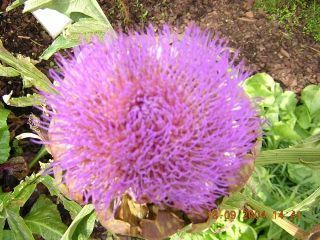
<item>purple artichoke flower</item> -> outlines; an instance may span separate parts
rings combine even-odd
[[[240,85],[248,75],[242,64],[235,65],[236,54],[232,54],[224,41],[218,38],[212,39],[209,33],[203,32],[195,27],[188,27],[182,37],[165,27],[157,35],[151,26],[145,33],[121,33],[111,41],[107,36],[105,41],[94,40],[89,44],[84,44],[75,50],[75,55],[68,59],[59,58],[60,72],[51,72],[59,94],[43,94],[52,109],[51,116],[54,122],[49,131],[52,145],[63,146],[64,150],[59,156],[54,156],[66,179],[70,180],[74,192],[83,194],[85,201],[91,201],[97,207],[106,206],[126,193],[138,203],[153,203],[159,206],[167,206],[192,214],[207,215],[209,211],[216,207],[216,200],[230,193],[231,186],[237,184],[239,173],[245,164],[252,163],[253,159],[247,157],[259,135],[260,121],[256,110]]]

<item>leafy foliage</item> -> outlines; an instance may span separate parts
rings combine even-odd
[[[16,0],[13,4],[6,9],[11,10],[16,7],[24,4],[24,8],[23,12],[32,12],[38,9],[49,8],[57,11],[72,19],[74,23],[66,27],[62,34],[55,39],[51,45],[43,53],[40,58],[46,60],[48,60],[53,54],[62,49],[74,47],[82,41],[90,41],[93,36],[98,36],[103,37],[107,33],[114,34],[112,27],[96,0],[74,0],[66,1],[44,0]]]
[[[21,76],[24,88],[35,87],[42,91],[49,92],[54,92],[56,91],[52,88],[52,84],[45,74],[36,68],[32,62],[31,59],[20,56],[16,57],[4,48],[0,40],[0,62],[9,66],[0,65],[0,76],[9,77]],[[6,104],[17,107],[22,107],[40,105],[41,103],[41,99],[40,95],[35,93],[31,95],[24,96],[16,98],[11,98],[12,91],[10,94],[3,96],[3,99]]]
[[[301,96],[300,103],[293,92],[282,90],[279,84],[275,82],[270,76],[264,73],[260,73],[253,76],[245,81],[244,87],[247,93],[257,104],[265,121],[263,126],[265,135],[263,138],[263,147],[264,151],[268,150],[279,151],[274,149],[285,150],[289,147],[294,145],[298,148],[308,149],[312,152],[315,147],[320,150],[319,145],[320,140],[318,135],[313,137],[317,132],[320,123],[319,114],[320,90],[320,86],[309,86],[304,89]],[[265,167],[257,166],[244,191],[247,194],[252,196],[260,201],[276,210],[282,211],[292,220],[297,224],[304,229],[308,229],[318,222],[320,222],[320,208],[316,204],[320,197],[320,181],[318,169],[310,168],[301,164],[275,164]],[[270,239],[294,239],[289,234],[266,218],[252,219],[244,219],[243,212],[236,207],[242,204],[236,203],[229,205],[229,208],[237,212],[235,220],[226,219],[223,211],[215,223],[208,229],[202,233],[194,234],[183,232],[174,235],[171,239],[188,239],[192,240],[199,239],[257,239],[261,240]],[[290,214],[294,211],[301,211],[301,218],[290,218]],[[304,113],[300,112],[299,108],[304,108]],[[223,204],[222,208],[228,207],[228,205]],[[300,128],[305,129],[302,133]],[[307,118],[302,120],[303,117]],[[317,161],[319,161],[319,155]]]
[[[1,103],[0,106],[0,164],[6,162],[9,156],[10,150],[9,142],[10,140],[10,135],[7,123],[7,118],[10,112],[9,110],[4,109],[4,108]]]
[[[62,234],[66,231],[67,228],[65,224],[61,222],[60,214],[58,210],[56,205],[44,195],[40,195],[37,201],[33,206],[30,211],[25,217],[24,220],[26,224],[29,228],[34,234],[41,235],[45,239],[52,240],[61,239]]]
[[[44,176],[42,172],[34,174],[27,178],[15,188],[13,192],[5,193],[0,193],[0,234],[3,240],[5,235],[12,236],[16,239],[30,240],[35,239],[33,235],[38,235],[47,240],[72,239],[88,239],[93,229],[96,218],[91,205],[88,205],[83,208],[76,203],[67,199],[61,194],[59,189],[53,178],[48,175]],[[40,195],[38,199],[33,205],[29,213],[24,217],[20,216],[20,208],[24,206],[34,191],[38,183],[42,183],[49,188],[50,193],[57,196],[59,201],[63,204],[65,208],[69,210],[71,215],[75,217],[69,228],[61,221],[61,217],[56,205],[45,195]],[[5,221],[7,221],[10,228],[10,232],[3,229]]]
[[[304,24],[304,31],[312,35],[316,41],[320,41],[320,30],[319,26],[320,22],[320,5],[319,1],[315,0],[257,0],[255,4],[257,8],[261,8],[265,10],[269,13],[276,19],[290,32],[293,30],[291,29],[300,25],[298,24]]]
[[[38,88],[39,90],[49,92],[54,92],[54,89],[53,89],[50,81],[45,74],[44,74],[40,71],[32,64],[30,59],[19,56],[18,58],[15,57],[3,47],[1,40],[0,43],[0,60],[2,63],[7,65],[14,69],[15,71],[19,73],[24,80],[30,84],[27,86],[33,86]]]

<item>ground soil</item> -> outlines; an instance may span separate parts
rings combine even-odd
[[[156,28],[166,23],[173,26],[177,31],[182,32],[185,27],[192,22],[214,33],[218,33],[229,40],[231,48],[240,49],[240,57],[244,58],[252,71],[257,72],[266,72],[282,83],[288,89],[300,92],[305,85],[320,83],[320,44],[315,42],[312,38],[304,34],[301,27],[292,31],[288,31],[276,21],[272,21],[268,15],[261,11],[253,8],[251,1],[235,0],[164,0],[160,1],[150,0],[135,1],[131,0],[98,0],[105,13],[115,29],[127,29],[131,28],[140,29],[151,22]],[[0,38],[6,48],[12,52],[22,54],[36,59],[41,53],[52,41],[48,35],[36,21],[31,14],[21,14],[21,7],[11,12],[0,15]],[[1,80],[0,85],[0,94],[7,93],[12,89],[6,80]],[[46,72],[49,62],[40,64],[40,68]],[[3,9],[8,1],[2,1]]]
[[[153,0],[97,0],[115,29],[142,29],[151,22],[156,27],[160,27],[164,24],[172,25],[176,31],[183,32],[184,28],[192,22],[204,29],[207,29],[213,33],[218,33],[229,41],[230,47],[240,50],[240,57],[245,59],[249,68],[254,72],[267,72],[278,81],[282,83],[285,88],[299,93],[303,87],[309,84],[320,84],[320,44],[315,42],[311,37],[303,34],[302,26],[289,32],[263,12],[252,7],[253,0],[163,0],[159,1]],[[14,53],[37,59],[43,51],[53,41],[31,14],[21,14],[21,7],[8,13],[0,14],[0,39],[8,50]],[[13,112],[22,122],[13,117],[8,121],[12,123],[9,130],[18,127],[16,134],[28,130],[27,117],[34,110],[30,108],[17,109],[11,108]],[[6,79],[0,77],[0,96],[13,91],[13,96],[24,94],[22,87],[21,79],[17,78]],[[30,160],[39,148],[34,144],[26,142],[24,147]],[[36,65],[46,74],[50,66],[50,60]],[[12,1],[8,0],[0,0],[1,11]],[[95,231],[96,239],[100,239],[99,237],[104,230],[102,229]]]

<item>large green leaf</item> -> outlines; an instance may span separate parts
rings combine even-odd
[[[10,208],[5,208],[4,210],[5,216],[8,222],[10,228],[13,234],[15,240],[34,240],[34,238],[31,231],[28,227],[23,219],[19,214],[19,212],[14,210]]]
[[[288,168],[289,179],[297,184],[302,183],[306,183],[310,185],[310,186],[319,187],[320,187],[320,182],[319,169],[316,169],[310,168],[301,164],[290,164],[289,163]]]
[[[13,68],[18,72],[19,72],[22,77],[28,79],[29,82],[40,90],[53,93],[57,92],[54,89],[52,84],[45,74],[44,74],[35,67],[28,59],[24,58],[18,58],[14,57],[11,53],[4,48],[1,41],[0,42],[0,61]]]
[[[254,97],[262,98],[262,102],[260,104],[272,105],[274,103],[275,99],[278,94],[282,93],[282,91],[278,83],[275,83],[272,77],[265,73],[258,73],[249,78],[244,82],[243,86],[245,90],[249,96]]]
[[[3,233],[3,235],[1,239],[4,240],[11,240],[15,238],[14,233],[13,235],[13,231],[9,230],[4,230]]]
[[[10,112],[11,111],[4,109],[0,104],[0,164],[1,164],[7,161],[8,158],[10,153],[10,148],[9,143],[10,139],[10,135],[7,123],[7,118]]]
[[[43,195],[41,195],[24,219],[26,224],[30,229],[34,233],[40,235],[47,240],[57,240],[61,239],[62,235],[66,231],[67,227],[61,220],[59,212],[56,205],[54,204],[47,198]]]
[[[295,111],[295,115],[297,116],[297,121],[301,128],[306,129],[310,128],[311,126],[311,120],[312,120],[309,112],[307,107],[305,105],[301,105],[297,107]]]
[[[320,111],[320,86],[318,85],[310,85],[306,87],[305,87],[302,92],[301,95],[301,100],[307,107],[312,117],[313,117],[318,113],[319,115]]]
[[[109,22],[96,0],[27,0],[25,3],[24,12],[30,12],[34,11],[38,9],[48,8],[56,10],[59,12],[64,14],[72,19],[72,20],[77,21],[81,17],[87,16],[109,25]]]
[[[280,138],[277,140],[280,140],[292,142],[300,140],[301,138],[295,131],[291,125],[283,122],[277,122],[273,124],[272,128],[273,134],[276,136],[274,137]]]
[[[42,59],[48,60],[53,54],[61,49],[70,48],[75,46],[79,44],[83,40],[90,41],[93,36],[97,36],[101,38],[107,33],[114,34],[111,25],[91,18],[82,18],[77,22],[73,24],[68,26],[60,36],[45,50],[41,56]]]
[[[59,35],[48,48],[44,51],[40,57],[42,59],[47,60],[55,53],[62,49],[70,48],[76,46],[78,43],[78,41],[71,40],[67,39],[62,35]]]
[[[93,229],[95,220],[96,218],[93,205],[90,204],[83,207],[83,208],[77,216],[73,221],[61,239],[62,240],[74,240],[72,239],[79,240],[87,240],[91,234]]]
[[[3,96],[3,99],[6,104],[11,106],[18,107],[24,107],[40,105],[43,103],[42,98],[39,94],[33,93],[35,94],[28,94],[25,96],[15,98],[11,98],[11,94]]]
[[[14,68],[10,67],[6,67],[0,64],[0,76],[5,77],[13,77],[21,75],[18,73],[20,72],[17,72]]]
[[[55,181],[51,176],[47,175],[41,178],[41,182],[46,186],[49,191],[51,196],[57,196],[64,206],[69,212],[71,216],[72,219],[75,219],[80,212],[82,208],[81,207],[79,204],[73,201],[69,200],[62,195]]]

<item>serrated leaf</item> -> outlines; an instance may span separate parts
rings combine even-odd
[[[68,26],[64,31],[43,53],[40,58],[43,59],[48,60],[53,54],[62,49],[70,48],[75,46],[79,44],[83,40],[90,41],[93,36],[103,37],[107,33],[113,31],[112,26],[98,21],[94,19],[86,18],[85,19],[81,19],[77,22],[73,24]]]
[[[7,95],[3,96],[3,98],[4,102],[8,105],[16,107],[24,107],[41,105],[43,102],[43,98],[39,94],[33,93],[35,94],[27,94],[26,96],[14,98],[10,98],[12,97]]]
[[[61,35],[59,36],[58,36],[48,48],[44,51],[40,57],[42,59],[47,60],[55,53],[62,49],[65,49],[73,47],[77,45],[78,43],[78,41],[72,41],[65,38],[65,37]]]
[[[10,112],[9,110],[5,109],[0,105],[0,164],[1,164],[7,161],[9,157],[10,152],[10,148],[9,144],[10,140],[10,134],[7,123],[7,119]]]
[[[34,234],[37,234],[41,236],[46,240],[57,240],[61,239],[62,235],[66,231],[67,227],[64,223],[62,223],[60,215],[56,205],[49,200],[48,198],[43,195],[41,195],[24,219],[26,224]]]
[[[23,12],[31,12],[40,9],[48,8],[53,9],[69,17],[75,21],[79,20],[79,16],[83,17],[87,16],[109,25],[110,24],[96,0],[67,0],[69,1],[62,0],[56,1],[58,0],[26,0],[25,5]]]
[[[80,212],[82,208],[81,207],[79,204],[73,201],[67,199],[61,194],[56,182],[55,181],[51,176],[45,175],[41,180],[42,183],[46,186],[49,191],[51,196],[56,196],[60,199],[66,210],[68,210],[70,214],[72,219],[75,219]]]
[[[96,218],[93,205],[89,204],[90,205],[85,205],[80,212],[73,221],[61,239],[62,240],[80,239],[83,240],[89,239],[90,234],[91,235],[94,225],[94,224]]]
[[[34,240],[32,233],[24,221],[24,220],[19,214],[19,212],[14,210],[10,208],[5,208],[4,211],[5,216],[8,222],[10,228],[13,234],[15,240]]]
[[[18,58],[14,57],[11,53],[4,48],[1,41],[0,42],[0,61],[13,68],[18,72],[19,72],[23,79],[24,78],[28,78],[29,81],[32,82],[33,86],[37,87],[39,90],[47,92],[56,93],[56,90],[54,89],[52,84],[45,74],[44,74],[35,67],[28,59],[24,58]]]
[[[111,26],[102,22],[100,22],[94,19],[87,18],[83,18],[66,28],[66,29],[63,34],[65,38],[70,40],[79,41],[84,38],[85,40],[90,41],[93,36],[97,36],[102,37],[108,32],[113,30]]]
[[[8,206],[14,206],[18,208],[23,206],[30,197],[34,191],[37,183],[36,180],[36,175],[31,175],[30,177],[26,177],[26,179],[14,188],[14,191],[8,194],[6,194],[2,200],[3,206],[5,208]]]
[[[6,67],[0,64],[0,76],[5,77],[15,77],[20,75],[19,72],[17,72],[14,68],[10,67]]]
[[[23,3],[27,0],[15,0],[14,2],[9,5],[6,9],[7,13],[8,12],[22,5],[23,5]]]

